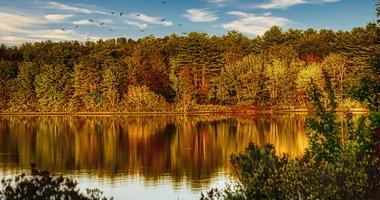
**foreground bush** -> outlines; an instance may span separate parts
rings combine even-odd
[[[308,199],[371,199],[379,186],[380,163],[378,159],[373,160],[370,155],[358,161],[351,160],[348,156],[337,163],[333,163],[328,161],[317,161],[307,156],[294,160],[290,159],[285,156],[277,156],[272,145],[266,145],[263,149],[251,143],[243,153],[232,156],[231,160],[237,181],[223,190],[212,189],[207,195],[202,194],[201,199],[205,200],[212,199]]]
[[[52,176],[49,172],[45,171],[40,171],[36,169],[32,166],[31,176],[29,176],[22,174],[14,178],[4,179],[1,180],[0,191],[0,199],[7,200],[107,200],[107,198],[102,196],[102,192],[97,189],[86,189],[86,195],[80,192],[77,186],[77,182],[71,179],[60,176]]]

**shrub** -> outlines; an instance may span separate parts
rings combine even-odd
[[[48,199],[53,200],[69,199],[76,200],[107,200],[107,198],[102,196],[102,192],[97,189],[86,189],[86,194],[81,193],[77,187],[77,182],[71,179],[60,176],[52,176],[49,172],[45,171],[39,171],[32,165],[31,175],[29,176],[23,174],[19,175],[14,178],[5,178],[1,180],[0,195],[0,199],[9,200],[39,200],[43,199],[48,200]]]
[[[146,86],[129,86],[127,95],[124,98],[124,110],[130,112],[155,112],[164,111],[168,110],[168,104],[165,100],[165,98],[157,94],[152,91]]]

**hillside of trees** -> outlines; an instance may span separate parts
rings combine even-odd
[[[162,38],[150,36],[136,40],[122,38],[93,42],[89,41],[82,43],[77,41],[63,42],[50,42],[26,43],[19,46],[0,45],[0,112],[100,112],[104,111],[117,112],[193,111],[198,109],[200,105],[249,106],[264,108],[304,108],[310,104],[306,92],[311,79],[322,88],[323,83],[322,72],[326,71],[330,75],[334,91],[337,96],[340,106],[359,106],[347,95],[358,82],[359,75],[366,68],[370,60],[380,49],[380,27],[375,23],[370,23],[363,27],[354,28],[350,31],[316,30],[311,29],[303,30],[290,29],[285,31],[279,27],[273,26],[261,36],[252,39],[238,32],[232,31],[222,36],[212,36],[205,33],[192,32],[185,36],[172,35]]]

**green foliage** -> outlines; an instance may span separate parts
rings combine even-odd
[[[1,180],[0,195],[0,199],[9,200],[24,200],[26,199],[31,200],[50,199],[54,200],[63,199],[88,200],[107,200],[107,198],[103,196],[101,191],[97,189],[86,189],[86,193],[84,194],[80,192],[77,186],[77,182],[71,179],[60,176],[52,176],[49,172],[45,171],[39,171],[33,167],[31,171],[31,176],[23,174],[19,175],[14,178],[5,178]]]
[[[218,88],[217,87],[216,95],[220,102],[224,104],[227,104],[232,105],[237,103],[237,97],[236,97],[238,89],[237,87],[238,85],[236,78],[235,66],[231,64],[227,64],[222,68],[221,73],[219,79],[220,84]]]
[[[230,64],[234,63],[239,60],[240,60],[245,56],[249,55],[251,53],[255,52],[254,47],[253,41],[248,38],[248,37],[241,33],[236,31],[229,31],[226,35],[222,36],[220,43],[223,43],[219,46],[221,46],[226,64]]]
[[[285,39],[285,34],[281,28],[277,26],[272,26],[264,33],[262,37],[258,38],[259,42],[257,46],[257,50],[260,52],[264,52],[265,51],[271,47],[275,45],[279,45],[284,43],[286,38]]]
[[[162,96],[156,94],[152,91],[146,86],[129,86],[128,88],[128,92],[124,98],[123,100],[124,108],[126,111],[133,112],[156,112],[165,111],[169,108],[165,100]]]
[[[39,71],[39,70],[33,63],[29,62],[23,62],[19,64],[19,70],[18,74],[16,78],[8,81],[8,91],[10,92],[10,96],[9,103],[10,111],[37,111],[37,100],[34,82]]]
[[[347,86],[347,81],[348,77],[347,76],[352,73],[348,72],[349,68],[347,61],[347,58],[341,55],[337,54],[331,54],[326,57],[322,63],[322,65],[326,72],[329,74],[332,86],[334,92],[337,96],[341,104],[345,96],[345,92],[347,89],[346,84]]]
[[[297,88],[303,91],[303,92],[307,92],[307,90],[309,86],[311,79],[316,85],[314,86],[318,86],[321,87],[322,79],[322,69],[320,65],[316,63],[311,63],[313,64],[309,64],[306,68],[300,70],[298,74],[296,82],[297,84]]]
[[[192,32],[185,38],[180,42],[181,47],[179,52],[175,60],[176,66],[178,68],[176,76],[180,75],[189,85],[191,87],[195,89],[195,100],[200,103],[206,103],[211,101],[209,93],[212,88],[216,87],[216,77],[220,74],[220,70],[224,63],[224,60],[220,49],[215,38],[210,38],[205,34],[200,33]]]
[[[318,32],[312,29],[307,29],[304,33],[299,40],[299,41],[296,45],[295,43],[295,48],[297,51],[300,58],[305,60],[309,63],[310,62],[318,62],[323,59],[326,55],[333,53],[337,47],[336,46],[335,41],[340,38],[337,37],[333,31],[329,30],[322,30]]]
[[[101,80],[100,71],[96,68],[100,67],[96,60],[92,60],[82,64],[78,64],[74,66],[74,87],[73,104],[74,110],[79,111],[97,111],[99,108],[102,95],[101,94]]]
[[[219,80],[220,84],[217,90],[217,94],[218,98],[221,98],[222,102],[229,104],[250,105],[265,105],[269,98],[269,92],[266,87],[267,78],[265,75],[265,57],[262,55],[248,55],[238,62],[232,65],[226,65],[222,70],[221,77],[220,75]]]
[[[289,159],[286,155],[278,156],[271,145],[266,145],[263,149],[251,143],[244,152],[231,156],[231,161],[235,173],[236,181],[233,186],[229,185],[223,190],[214,189],[201,197],[202,200],[221,199],[378,199],[378,190],[380,186],[380,115],[378,110],[371,110],[368,117],[362,116],[355,126],[351,114],[347,114],[345,123],[341,124],[337,121],[336,112],[337,105],[330,77],[327,72],[322,70],[324,85],[322,89],[312,82],[308,90],[311,102],[316,110],[315,117],[308,120],[307,126],[308,130],[309,148],[301,158]],[[371,92],[378,92],[371,89],[366,95],[372,96]],[[372,64],[373,69],[376,70],[376,59]],[[359,88],[365,89],[365,81]],[[363,96],[362,100],[368,100],[367,96]],[[377,109],[377,107],[369,105],[369,107]],[[377,103],[372,100],[367,103]],[[342,129],[346,130],[343,135]]]
[[[365,102],[368,106],[370,110],[377,112],[379,112],[380,106],[380,54],[376,54],[378,55],[375,55],[369,67],[367,67],[358,80],[358,83],[351,88],[350,95],[362,102]]]
[[[66,111],[67,105],[70,100],[72,96],[73,91],[72,84],[72,78],[67,70],[64,65],[44,65],[41,70],[42,72],[36,76],[35,85],[35,90],[37,99],[38,97],[39,110],[44,111]]]
[[[101,84],[102,84],[103,100],[104,102],[102,103],[103,107],[104,110],[109,111],[115,111],[119,108],[119,104],[121,100],[121,89],[122,85],[127,73],[126,69],[127,69],[122,63],[113,59],[111,60],[107,60],[104,65],[103,68],[103,77]]]
[[[16,72],[17,68],[14,66],[12,66],[12,63],[8,61],[6,61],[0,60],[0,78],[1,76],[0,83],[0,110],[6,110],[8,106],[8,102],[10,97],[10,87],[8,87],[8,82],[12,80],[16,76]],[[2,46],[2,48],[6,48],[4,47]]]
[[[279,174],[275,172],[282,170],[289,160],[285,157],[279,158],[276,154],[273,145],[267,145],[261,148],[251,143],[243,154],[231,155],[231,163],[233,166],[235,173],[244,192],[244,198],[247,199],[276,199],[274,198],[283,199],[278,195],[282,192],[278,190],[280,186],[275,187],[273,185],[282,184],[276,180],[280,177],[274,177]]]
[[[266,65],[264,70],[264,74],[267,78],[267,86],[268,90],[270,93],[270,97],[274,100],[276,100],[282,93],[281,89],[286,85],[288,81],[285,75],[286,75],[286,71],[287,65],[283,60],[275,59],[273,62]]]
[[[296,87],[298,95],[297,98],[299,103],[305,104],[308,102],[307,95],[307,91],[310,84],[310,81],[313,81],[315,87],[322,87],[322,69],[320,65],[320,64],[315,63],[311,63],[305,67],[299,70],[299,71],[296,78]]]
[[[206,195],[202,194],[201,200],[222,199],[231,200],[240,199],[238,200],[260,199],[368,199],[379,185],[376,181],[379,181],[379,177],[373,178],[379,175],[379,161],[368,156],[360,160],[353,160],[352,157],[344,157],[339,164],[332,163],[326,160],[318,161],[307,157],[294,159],[290,159],[285,156],[277,156],[272,145],[266,145],[263,149],[251,143],[244,152],[231,156],[231,160],[237,181],[233,186],[229,185],[224,190],[212,189]]]
[[[337,121],[336,112],[337,104],[335,100],[335,95],[333,91],[330,79],[327,72],[323,71],[324,81],[325,79],[324,89],[328,95],[328,102],[326,106],[322,101],[323,94],[321,90],[312,82],[309,91],[309,96],[316,111],[316,117],[308,119],[307,126],[309,129],[308,135],[310,152],[314,157],[315,155],[317,161],[326,160],[332,162],[337,158],[341,150],[341,138],[339,137],[340,129],[339,124]]]

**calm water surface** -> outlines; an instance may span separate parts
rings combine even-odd
[[[29,170],[29,163],[36,163],[38,168],[47,170],[77,179],[81,188],[90,187],[97,187],[104,191],[106,196],[112,196],[116,199],[199,199],[201,191],[205,192],[213,187],[223,187],[230,178],[229,154],[236,152],[241,152],[251,141],[261,145],[268,143],[273,143],[279,153],[287,153],[294,157],[302,154],[307,145],[304,126],[306,121],[306,115],[300,114],[278,115],[231,116],[215,115],[197,115],[193,116],[171,115],[149,116],[0,116],[0,177],[15,175]]]

